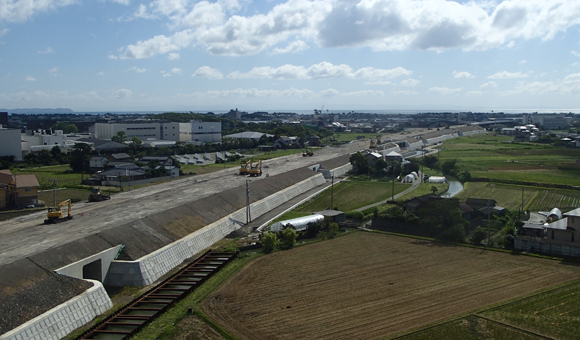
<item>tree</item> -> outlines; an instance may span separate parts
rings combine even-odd
[[[133,148],[137,148],[142,146],[143,142],[137,137],[135,136],[131,138],[129,146]]]
[[[76,125],[71,123],[61,122],[59,122],[52,126],[53,131],[54,130],[61,130],[66,134],[72,133],[76,133],[79,131]]]
[[[436,194],[438,192],[438,188],[434,185],[433,185],[430,190],[433,194]]]
[[[487,237],[487,232],[480,228],[479,228],[473,232],[471,236],[471,243],[474,245],[478,246],[482,244],[482,241],[486,239]]]
[[[456,164],[456,160],[447,160],[449,161],[445,161],[441,167],[441,170],[444,175],[453,175],[453,173],[455,169]]]
[[[89,169],[89,164],[91,152],[91,148],[88,144],[82,143],[75,143],[72,151],[70,157],[70,165],[74,172],[82,172]]]
[[[277,237],[275,233],[267,232],[263,234],[262,239],[262,244],[264,253],[269,253],[273,251],[278,244],[278,242]]]
[[[118,131],[116,135],[111,138],[112,141],[120,143],[124,143],[127,139],[127,137],[125,131]]]
[[[378,159],[375,165],[375,170],[379,173],[383,172],[388,166],[388,164],[385,160],[381,159]]]
[[[353,166],[353,170],[355,174],[367,174],[369,170],[369,165],[367,160],[365,156],[359,152],[356,153],[351,155],[350,159],[349,160],[350,162]]]
[[[436,168],[437,164],[437,157],[433,156],[425,156],[423,160],[422,161],[423,165],[427,167],[432,169]]]
[[[295,229],[291,226],[287,226],[282,232],[282,237],[281,248],[284,249],[289,249],[293,247],[295,245],[296,241],[297,233]]]

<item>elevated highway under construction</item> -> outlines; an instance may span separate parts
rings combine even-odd
[[[101,283],[114,286],[151,284],[184,260],[207,248],[245,223],[246,181],[250,178],[237,175],[238,170],[232,168],[209,174],[187,177],[145,188],[119,193],[110,200],[97,203],[82,202],[73,205],[74,219],[55,225],[43,225],[45,213],[41,212],[6,221],[0,223],[0,316],[0,339],[58,339],[110,308],[111,304]],[[257,217],[302,193],[325,183],[322,173],[328,174],[330,170],[344,167],[348,162],[349,154],[366,148],[368,141],[360,141],[337,147],[318,150],[313,157],[304,157],[300,154],[264,161],[263,167],[264,176],[251,178],[250,195],[252,214]]]

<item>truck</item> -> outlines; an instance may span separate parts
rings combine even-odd
[[[247,161],[247,162],[241,165],[239,171],[239,175],[246,175],[249,173],[249,169],[250,169],[252,165],[252,161],[250,160]]]
[[[251,166],[249,172],[250,176],[261,176],[262,174],[262,161],[260,160],[254,165],[256,166]]]
[[[48,207],[47,217],[44,221],[44,224],[52,224],[70,220],[74,217],[71,214],[71,208],[72,204],[70,198],[58,204],[56,207]],[[68,206],[68,211],[66,216],[61,209],[64,205]]]
[[[104,200],[108,200],[112,197],[108,194],[103,194],[98,187],[96,187],[92,188],[92,191],[89,196],[88,201],[91,202],[99,202]]]

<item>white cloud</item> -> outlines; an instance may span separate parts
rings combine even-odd
[[[525,60],[522,60],[518,63],[521,64],[526,64],[527,62],[527,60],[523,59]]]
[[[165,71],[160,71],[160,73],[161,73],[163,77],[170,77],[171,75],[171,74]]]
[[[378,81],[386,79],[390,79],[405,75],[411,75],[412,71],[399,67],[391,69],[379,69],[371,67],[365,67],[355,71],[349,65],[343,64],[337,65],[327,62],[320,62],[322,63],[312,65],[307,68],[303,66],[299,66],[287,64],[279,67],[256,67],[245,73],[239,71],[235,71],[229,74],[227,78],[236,79],[310,79],[333,78],[366,79],[375,79]]]
[[[27,81],[36,81],[36,80],[35,78],[31,76],[28,76],[24,79]]]
[[[49,46],[44,50],[38,51],[38,54],[49,54],[54,52],[54,50]]]
[[[580,57],[580,53],[575,51],[571,51],[571,54],[575,56]]]
[[[120,4],[127,6],[130,4],[130,0],[111,0],[112,2]]]
[[[215,79],[222,79],[223,75],[219,70],[212,68],[208,66],[203,66],[199,68],[191,75],[194,77],[202,78]]]
[[[104,74],[102,71],[98,73],[97,76],[104,76]]]
[[[10,30],[11,29],[6,28],[1,30],[0,31],[0,36],[3,36],[7,34]]]
[[[411,95],[415,95],[419,94],[419,92],[407,90],[400,90],[398,91],[392,91],[391,94],[394,95],[405,95],[407,96]]]
[[[489,79],[514,79],[527,78],[528,74],[527,73],[517,72],[513,72],[501,71],[487,77]]]
[[[474,76],[468,72],[466,71],[460,71],[462,72],[457,71],[453,71],[452,73],[455,79],[468,78],[474,78]]]
[[[169,53],[167,57],[168,60],[176,60],[180,59],[180,54],[178,53]]]
[[[115,99],[124,100],[122,99],[127,99],[132,97],[133,93],[131,90],[125,89],[121,89],[117,90],[112,93],[112,97]]]
[[[269,54],[273,55],[280,54],[292,53],[296,53],[310,49],[309,48],[309,47],[306,43],[301,40],[298,40],[291,43],[285,47],[283,48],[274,48]]]
[[[124,71],[135,71],[137,73],[142,73],[146,72],[146,69],[144,68],[138,68],[134,66],[134,67],[129,68]]]
[[[454,48],[469,50],[484,50],[506,47],[516,47],[521,41],[535,39],[549,40],[580,23],[580,2],[571,0],[526,0],[494,1],[488,0],[459,2],[442,0],[367,0],[349,1],[327,0],[289,0],[284,3],[275,5],[269,12],[246,15],[243,1],[217,1],[155,0],[139,6],[133,17],[166,20],[169,28],[175,32],[172,36],[158,36],[127,46],[122,56],[126,58],[145,58],[177,51],[193,44],[204,48],[212,55],[253,55],[276,46],[271,53],[290,53],[306,47],[306,41],[316,43],[321,47],[368,47],[375,51],[394,50],[428,50],[441,51]]]
[[[371,81],[363,83],[366,85],[379,85],[383,86],[388,85],[394,85],[394,83],[390,81]]]
[[[20,1],[16,0],[0,0],[0,22],[25,22],[33,16],[39,13],[48,11],[78,3],[76,0],[39,0],[35,1],[31,0],[24,0]]]
[[[461,88],[455,88],[455,89],[444,87],[433,87],[428,90],[431,92],[437,92],[441,94],[442,95],[447,95],[459,92],[463,89]]]
[[[465,94],[472,95],[481,95],[484,93],[481,91],[470,91]]]
[[[48,72],[53,76],[57,76],[58,74],[58,67],[54,67],[48,70]]]
[[[497,84],[493,81],[489,81],[485,83],[481,85],[480,84],[480,88],[493,87],[497,87]]]
[[[552,92],[564,95],[580,95],[580,73],[568,74],[562,80],[541,82],[537,81],[528,83],[524,82],[519,82],[513,90],[506,91],[501,93],[503,96],[525,94],[534,95],[539,95]]]
[[[170,71],[174,74],[178,74],[178,75],[182,74],[182,70],[179,68],[174,68]]]
[[[401,81],[401,85],[407,87],[413,87],[419,84],[420,82],[421,81],[414,79],[411,78]]]

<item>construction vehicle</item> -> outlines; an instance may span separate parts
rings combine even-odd
[[[252,162],[253,161],[249,160],[244,164],[242,164],[239,170],[239,175],[247,175],[249,172],[250,167],[251,169]]]
[[[262,174],[262,161],[260,160],[254,165],[256,166],[250,166],[250,168],[249,172],[250,176],[261,176]]]
[[[111,196],[107,194],[103,194],[98,187],[93,187],[92,190],[91,194],[89,196],[88,201],[91,202],[99,202],[104,200],[108,200],[112,197]]]
[[[72,200],[68,199],[58,204],[56,207],[48,207],[47,217],[44,221],[45,224],[52,224],[61,222],[69,220],[73,218],[71,214],[71,201]],[[66,205],[68,206],[68,213],[65,217],[61,208]]]
[[[376,148],[377,143],[375,143],[377,142],[373,139],[370,140],[370,144],[369,148],[373,149]]]
[[[309,156],[309,157],[314,155],[314,153],[313,152],[309,150],[305,150],[304,152],[303,150],[302,156],[305,157]]]

